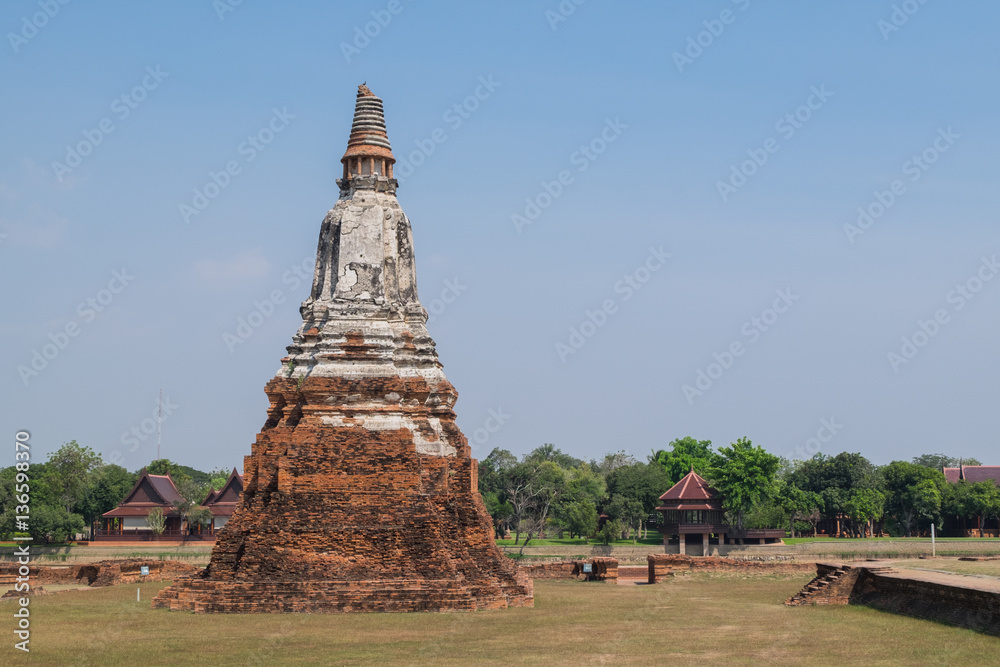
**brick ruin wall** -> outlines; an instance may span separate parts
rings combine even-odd
[[[530,564],[520,565],[520,570],[533,579],[573,579],[577,577],[578,561],[555,561],[557,562],[534,563]]]
[[[519,566],[521,572],[532,579],[570,579],[594,581],[603,581],[615,583],[619,576],[619,566],[617,559],[599,557],[587,560],[560,561],[543,563],[523,564]],[[584,571],[584,564],[590,564],[590,572]]]
[[[201,571],[201,567],[178,561],[143,559],[121,559],[69,566],[44,566],[30,565],[28,577],[32,586],[44,584],[76,584],[82,586],[102,587],[142,581],[170,581],[180,577],[194,575]],[[13,585],[18,580],[20,564],[15,563],[0,563],[0,585]],[[140,569],[144,566],[149,567],[149,575],[143,576]]]
[[[334,377],[310,377],[302,382],[276,377],[266,387],[271,403],[268,420],[245,462],[245,489],[234,515],[218,535],[210,563],[201,577],[183,579],[160,593],[153,606],[204,612],[312,612],[472,610],[532,605],[532,582],[496,546],[490,519],[476,487],[476,469],[468,446],[449,407],[428,415],[429,394],[455,392],[448,383],[432,388],[421,378],[386,377],[351,380]],[[368,400],[373,404],[392,394],[418,428],[369,429],[331,408]],[[439,429],[457,449],[455,457],[419,454],[415,438],[432,438]],[[447,406],[455,401],[447,396],[438,403]]]
[[[739,559],[721,557],[702,557],[673,554],[655,554],[656,562],[675,571],[715,571],[722,572],[727,571],[794,574],[812,572],[815,566],[811,563],[798,563],[790,561]]]
[[[665,554],[650,554],[647,558],[647,566],[646,571],[648,584],[656,584],[661,582],[665,579],[673,576],[673,571],[671,561],[672,556]]]
[[[834,564],[816,563],[816,577],[785,604],[793,605],[862,605],[888,612],[936,621],[1000,636],[1000,593],[906,576],[882,564],[869,567]]]
[[[849,599],[850,604],[859,604],[894,613],[946,623],[1000,637],[1000,593],[948,585],[921,580],[882,575],[865,571],[859,576],[857,584]]]
[[[594,564],[595,575],[602,580],[633,579],[646,579],[650,583],[658,583],[667,578],[672,577],[675,571],[741,572],[798,574],[812,571],[814,564],[782,561],[764,561],[709,557],[696,557],[672,554],[652,554],[647,556],[647,566],[620,565],[616,559],[606,558],[522,564],[520,570],[534,579],[583,579],[582,563],[589,562]]]

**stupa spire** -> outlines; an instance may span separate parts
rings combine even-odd
[[[401,320],[424,323],[428,315],[418,301],[411,227],[395,196],[397,181],[391,176],[394,159],[388,139],[382,101],[363,83],[358,89],[355,112],[347,147],[343,159],[344,177],[338,180],[340,195],[338,202],[325,219],[321,230],[312,290],[301,309],[304,323],[300,334],[320,327],[332,316],[386,320]],[[299,336],[290,352],[294,358],[305,339]],[[306,364],[305,360],[295,359],[296,363]],[[310,356],[308,362],[311,366],[315,358]]]
[[[364,83],[358,87],[354,117],[346,151],[342,158],[343,170],[342,188],[353,185],[352,181],[359,181],[358,185],[375,187],[378,180],[391,180],[395,160],[387,134],[382,100],[373,93]],[[397,185],[393,181],[392,190]]]

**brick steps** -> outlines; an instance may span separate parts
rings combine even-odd
[[[850,567],[840,566],[823,574],[819,574],[812,580],[798,593],[784,603],[788,606],[799,606],[807,604],[821,605],[830,604],[830,599],[821,596],[834,584],[850,571]]]

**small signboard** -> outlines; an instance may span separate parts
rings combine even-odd
[[[592,563],[584,563],[583,566],[583,572],[586,573],[591,573],[593,572],[593,568]]]
[[[141,566],[140,571],[141,576],[148,576],[149,574],[149,566]]]

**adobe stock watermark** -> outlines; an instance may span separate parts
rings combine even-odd
[[[555,351],[564,365],[570,356],[575,354],[607,323],[609,318],[619,310],[619,303],[617,297],[605,299],[596,310],[586,310],[582,322],[570,328],[567,342],[559,341],[555,342]],[[631,272],[627,273],[612,286],[613,292],[621,296],[621,303],[628,302],[666,263],[673,255],[664,251],[663,246],[657,247],[650,246],[647,258]]]
[[[16,628],[13,632],[21,641],[14,644],[15,648],[30,653],[30,599],[31,577],[30,569],[31,559],[30,544],[17,544],[21,542],[30,542],[31,501],[30,476],[31,459],[30,452],[30,433],[22,430],[15,433],[14,445],[15,455],[13,494],[10,499],[11,505],[7,508],[12,510],[15,532],[13,539],[17,548],[12,551],[17,560],[17,575],[12,591],[25,594],[17,600],[17,610],[13,614]]]
[[[115,131],[116,127],[114,120],[109,116],[100,120],[93,129],[82,130],[83,139],[74,145],[67,145],[63,162],[53,161],[51,166],[59,183],[82,164],[85,158],[93,153],[97,146],[103,143],[106,137]],[[161,70],[160,65],[146,67],[144,76],[140,82],[128,91],[115,98],[110,105],[110,111],[119,122],[124,120],[148,97],[149,93],[158,88],[169,73]]]
[[[764,141],[761,148],[751,148],[746,151],[748,158],[738,165],[732,164],[729,178],[725,181],[717,181],[716,186],[721,198],[724,203],[742,187],[767,163],[771,155],[777,153],[781,146],[780,141],[773,136]],[[785,114],[776,121],[774,128],[785,142],[789,140],[813,117],[815,112],[821,109],[834,94],[826,88],[825,83],[818,86],[811,86],[809,95],[803,104],[792,111]]]
[[[559,172],[553,181],[541,181],[541,191],[533,197],[525,198],[525,207],[522,213],[513,213],[510,218],[518,234],[522,233],[524,227],[533,224],[552,203],[562,195],[566,188],[574,182],[575,177],[569,169]],[[620,117],[616,116],[614,120],[606,117],[604,127],[595,137],[572,153],[569,158],[570,164],[576,167],[577,173],[583,173],[602,154],[606,151],[609,145],[617,140],[628,126],[620,121]]]
[[[446,311],[449,305],[455,302],[458,298],[468,287],[460,283],[457,277],[452,280],[445,280],[444,285],[439,296],[433,299],[427,304],[426,308],[429,314],[427,324],[430,324]]]
[[[29,386],[31,379],[39,376],[68,346],[71,340],[79,336],[85,326],[93,322],[127,287],[135,278],[124,267],[120,270],[113,270],[107,286],[78,304],[76,311],[76,318],[69,321],[62,329],[47,334],[48,341],[39,348],[31,349],[31,358],[28,364],[19,364],[16,369],[24,386]]]
[[[286,289],[273,289],[263,298],[253,300],[251,310],[247,315],[238,317],[233,331],[222,333],[222,340],[231,354],[235,352],[237,348],[251,338],[254,333],[276,312],[277,308],[287,300]],[[282,273],[282,282],[292,294],[296,293],[303,284],[312,285],[315,256],[307,256],[299,262],[294,264]]]
[[[685,384],[680,388],[689,405],[693,405],[696,397],[700,397],[707,391],[729,370],[733,367],[737,359],[745,354],[749,346],[758,341],[762,335],[773,327],[783,314],[787,313],[800,297],[793,294],[790,288],[775,290],[776,297],[770,307],[764,309],[759,316],[752,317],[739,328],[743,338],[738,338],[731,342],[721,353],[717,352],[712,355],[714,361],[708,364],[706,368],[697,368],[694,384]]]
[[[227,14],[234,12],[243,2],[243,0],[213,0],[212,5],[220,22],[225,20]]]
[[[473,443],[471,446],[472,451],[476,451],[487,444],[490,440],[492,436],[496,433],[510,420],[512,416],[504,413],[502,406],[495,409],[489,409],[487,413],[487,417],[484,421],[482,426],[473,430],[471,439]]]
[[[683,73],[685,67],[691,65],[706,52],[725,31],[726,27],[735,23],[738,15],[728,8],[721,11],[718,18],[705,20],[701,23],[705,29],[687,38],[687,45],[683,52],[677,51],[673,52],[672,58],[680,73]],[[751,5],[751,0],[730,0],[733,4],[737,6],[740,11],[744,11]]]
[[[997,254],[993,254],[991,258],[982,257],[980,265],[974,274],[966,280],[958,284],[945,295],[945,302],[952,308],[938,308],[929,319],[918,319],[916,329],[912,334],[903,336],[898,351],[890,351],[887,355],[887,360],[894,373],[898,374],[900,367],[910,363],[924,347],[939,334],[942,328],[952,321],[952,315],[961,311],[971,302],[987,283],[993,280],[1000,271],[1000,264],[997,259]]]
[[[129,454],[135,453],[143,443],[159,432],[162,426],[181,406],[172,402],[170,396],[165,396],[162,401],[157,397],[153,402],[154,406],[150,416],[139,421],[121,434],[120,441],[122,447],[126,447]],[[109,456],[109,461],[117,465],[122,465],[126,462],[126,458],[121,450],[114,450]]]
[[[873,194],[873,200],[866,205],[857,207],[858,216],[854,224],[844,223],[843,229],[848,241],[853,245],[858,236],[865,234],[907,191],[907,186],[903,179],[894,179],[885,190],[876,190]],[[938,161],[942,154],[948,151],[961,136],[953,132],[950,126],[946,129],[938,128],[938,135],[929,146],[903,163],[901,170],[911,183],[917,182],[930,167]]]
[[[835,417],[831,416],[829,419],[825,418],[820,418],[820,424],[815,436],[807,439],[803,445],[797,446],[792,454],[791,459],[802,461],[811,458],[816,454],[820,452],[824,444],[829,444],[834,438],[838,432],[844,428],[844,425],[837,422]]]
[[[17,33],[11,32],[6,33],[8,40],[15,54],[19,53],[20,49],[36,36],[40,30],[46,26],[59,12],[62,6],[68,4],[71,0],[40,0],[36,3],[40,10],[28,16],[26,15],[22,17],[20,29]]]
[[[272,115],[265,125],[255,133],[250,135],[236,147],[236,152],[243,160],[236,159],[228,160],[219,172],[208,171],[209,180],[202,186],[194,188],[190,204],[181,202],[178,206],[180,215],[186,224],[190,224],[192,217],[200,215],[231,183],[233,178],[242,173],[244,165],[251,163],[272,143],[277,135],[284,131],[296,116],[288,112],[287,107],[272,109]]]
[[[565,22],[576,12],[578,7],[586,3],[587,0],[561,0],[554,9],[549,9],[544,12],[544,16],[550,26],[551,31],[556,31],[559,24]]]
[[[909,20],[914,15],[929,1],[927,0],[904,0],[901,4],[892,4],[892,11],[888,19],[879,19],[876,24],[883,37],[884,41],[888,42],[891,34],[899,31]]]
[[[503,83],[495,81],[492,74],[485,77],[479,76],[477,85],[471,94],[465,97],[461,102],[453,104],[442,115],[442,119],[452,132],[460,128],[480,106],[482,102],[488,100]],[[448,131],[441,127],[432,130],[427,138],[414,140],[416,148],[405,154],[397,150],[400,155],[394,167],[394,176],[401,184],[414,173],[415,169],[423,164],[429,156],[434,153],[438,145],[444,143],[448,138]]]
[[[341,41],[339,47],[348,65],[354,57],[358,55],[371,44],[392,21],[394,16],[398,16],[405,8],[404,0],[389,0],[385,8],[380,10],[372,10],[370,14],[373,20],[367,22],[362,26],[355,26],[353,39],[351,43]],[[411,0],[406,0],[407,5]]]

